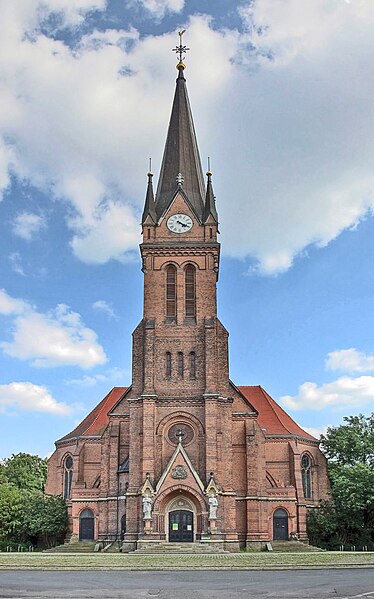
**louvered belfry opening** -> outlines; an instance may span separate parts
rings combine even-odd
[[[166,270],[166,316],[169,318],[176,318],[176,267],[172,265],[169,265]]]
[[[196,283],[195,285],[196,273],[196,268],[192,265],[188,265],[185,270],[185,316],[188,318],[195,318],[196,314],[196,295],[195,291]]]

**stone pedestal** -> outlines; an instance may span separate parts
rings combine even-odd
[[[144,534],[147,535],[151,534],[153,532],[152,527],[152,520],[150,519],[144,519]]]

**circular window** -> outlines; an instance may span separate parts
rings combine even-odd
[[[70,470],[73,466],[73,460],[71,456],[69,455],[68,455],[65,460],[65,467]]]
[[[194,436],[194,429],[190,425],[183,423],[177,423],[172,425],[168,431],[168,440],[176,446],[181,439],[182,445],[187,445],[193,440]]]
[[[309,469],[311,465],[311,461],[309,456],[306,454],[304,454],[301,459],[301,464],[303,469]]]

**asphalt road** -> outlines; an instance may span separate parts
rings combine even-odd
[[[0,571],[0,598],[6,598],[73,599],[153,599],[242,599],[246,598],[265,599],[271,598],[282,599],[374,599],[374,569],[346,569],[331,570],[261,571],[178,571],[146,572],[110,571]]]

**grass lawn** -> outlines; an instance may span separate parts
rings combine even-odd
[[[363,553],[355,552],[324,552],[322,553],[249,553],[206,555],[168,555],[106,554],[90,554],[0,553],[0,570],[12,570],[17,569],[30,570],[177,570],[201,569],[205,570],[218,569],[282,569],[313,568],[374,567],[374,552]]]

